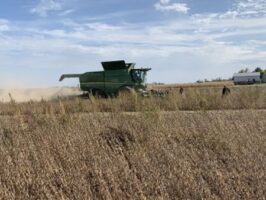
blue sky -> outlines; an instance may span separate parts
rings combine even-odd
[[[136,62],[139,67],[152,67],[148,78],[149,82],[162,82],[171,83],[192,82],[202,79],[229,78],[235,72],[244,67],[254,68],[258,66],[266,69],[266,0],[134,0],[2,0],[0,8],[0,87],[39,87],[77,84],[77,81],[69,81],[62,83],[58,83],[59,76],[63,73],[79,73],[88,71],[101,70],[100,61],[123,59],[129,62]]]

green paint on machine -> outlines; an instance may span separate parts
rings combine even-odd
[[[146,88],[146,79],[147,71],[151,70],[151,68],[145,68],[135,69],[135,63],[127,63],[122,60],[117,61],[101,62],[105,71],[91,72],[87,72],[83,74],[63,74],[60,79],[60,81],[66,78],[79,78],[80,86],[81,90],[95,95],[100,94],[98,95],[112,96],[116,95],[121,91],[126,89],[129,90],[133,90],[137,92],[143,93],[147,93]]]

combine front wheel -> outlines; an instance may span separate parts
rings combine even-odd
[[[136,91],[132,88],[127,86],[125,87],[124,87],[120,89],[119,88],[118,95],[119,96],[131,96],[129,97],[134,96],[136,95]]]

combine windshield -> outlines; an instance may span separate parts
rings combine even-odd
[[[140,70],[133,70],[132,73],[133,80],[137,82],[143,82],[143,84],[146,80],[146,71]]]

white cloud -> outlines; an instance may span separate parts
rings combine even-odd
[[[245,18],[255,17],[266,16],[266,0],[237,0],[233,8],[230,10],[224,13],[222,13],[218,16],[221,18],[234,18],[238,17]]]
[[[227,78],[244,66],[259,66],[264,67],[266,62],[266,27],[266,15],[252,15],[248,18],[241,15],[237,3],[233,9],[224,13],[201,14],[174,19],[163,23],[159,22],[135,24],[123,23],[116,25],[101,22],[97,19],[95,23],[90,23],[90,20],[80,20],[74,21],[69,19],[64,21],[55,21],[57,28],[51,29],[39,24],[13,24],[5,20],[0,21],[0,26],[11,26],[14,34],[0,33],[0,67],[4,66],[8,69],[16,68],[16,70],[31,69],[36,72],[40,69],[47,69],[47,75],[44,79],[56,84],[58,77],[63,69],[66,73],[99,70],[101,60],[123,59],[153,68],[150,74],[149,81],[172,82],[180,82],[195,81],[199,79],[223,77]],[[160,5],[165,6],[172,5],[170,0],[160,0]],[[246,14],[249,10],[248,6],[243,6]],[[0,79],[4,76],[0,74]]]
[[[58,14],[60,16],[66,16],[76,11],[73,9],[69,9],[67,10],[66,10]]]
[[[46,17],[48,14],[48,12],[53,11],[57,11],[62,10],[62,1],[58,0],[40,0],[40,1],[37,5],[37,6],[31,9],[30,12],[34,14],[37,14],[42,17]]]
[[[164,4],[169,4],[171,0],[160,0],[160,3],[166,5]]]
[[[7,66],[21,68],[30,66],[34,70],[40,68],[48,69],[52,71],[56,69],[68,69],[68,72],[81,72],[87,70],[96,70],[99,68],[87,68],[87,66],[99,66],[100,61],[105,60],[124,59],[152,67],[155,70],[151,72],[150,81],[178,82],[191,81],[195,81],[198,79],[222,77],[228,77],[241,66],[245,66],[245,63],[252,63],[259,66],[265,61],[266,50],[266,45],[257,41],[253,41],[249,43],[238,44],[227,41],[222,41],[224,37],[231,36],[240,36],[245,33],[249,35],[265,31],[264,25],[266,21],[266,18],[256,19],[257,23],[256,28],[254,19],[238,19],[232,20],[226,19],[222,19],[213,14],[211,20],[206,24],[206,20],[198,20],[199,16],[191,18],[170,21],[163,25],[151,25],[147,26],[130,24],[121,24],[118,26],[102,23],[83,23],[75,21],[65,24],[65,28],[52,30],[48,29],[37,28],[33,29],[26,26],[17,27],[17,31],[21,32],[20,36],[10,36],[0,40],[0,51],[5,52],[2,54],[3,60],[10,62],[5,64]],[[161,73],[168,74],[167,79],[159,75]],[[206,32],[195,32],[201,28],[206,29]],[[50,78],[56,83],[57,79],[56,75]],[[190,76],[191,71],[193,71],[194,77]],[[14,56],[16,57],[16,61],[12,62]],[[80,68],[76,68],[72,66],[80,66]],[[258,50],[264,47],[265,50]],[[205,18],[210,17],[206,14]],[[224,32],[220,30],[227,30]]]
[[[235,7],[236,7],[235,9],[241,17],[242,16],[256,16],[265,15],[266,13],[266,0],[238,0],[238,1]]]
[[[10,30],[9,23],[9,21],[4,19],[0,19],[0,32],[2,32]]]
[[[185,13],[186,15],[190,9],[186,3],[171,3],[171,0],[161,0],[155,4],[154,5],[155,9],[159,11],[174,11],[180,13]]]

